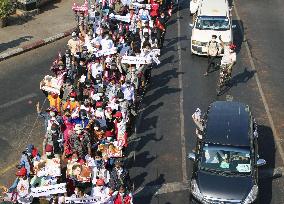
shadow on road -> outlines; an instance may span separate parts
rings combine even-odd
[[[23,36],[15,40],[10,41],[5,43],[1,43],[0,46],[0,53],[7,50],[7,49],[16,47],[20,45],[22,43],[28,41],[32,38],[33,38],[33,36],[29,36],[30,35],[26,36]]]
[[[271,128],[263,125],[259,125],[258,127],[259,139],[258,137],[259,151],[259,158],[261,158],[265,159],[267,163],[266,166],[259,168],[261,169],[259,170],[268,168],[269,169],[274,169],[275,167],[275,157],[276,151],[274,139],[273,134]],[[259,179],[260,192],[259,193],[259,203],[262,204],[267,204],[271,202],[272,196],[272,183],[273,179],[272,177],[268,177],[268,178]]]

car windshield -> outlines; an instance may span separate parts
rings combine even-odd
[[[202,155],[202,158],[200,162],[200,168],[203,170],[208,171],[212,171],[220,173],[237,174],[246,175],[250,174],[251,170],[251,166],[250,153],[249,148],[239,148],[235,147],[218,145],[208,144],[204,144]]]
[[[203,16],[199,16],[197,19],[195,28],[202,30],[229,30],[230,22],[228,18],[226,17],[215,17]]]

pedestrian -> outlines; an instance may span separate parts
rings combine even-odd
[[[217,63],[216,62],[217,57],[220,50],[219,49],[219,43],[217,41],[217,37],[216,35],[212,35],[212,39],[207,43],[207,50],[208,64],[207,69],[204,75],[207,76],[210,70],[210,69],[212,65],[214,69],[215,68]]]

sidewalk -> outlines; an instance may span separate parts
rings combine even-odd
[[[47,39],[50,42],[55,40],[61,36],[62,37],[69,35],[71,29],[73,29],[76,25],[74,15],[71,9],[74,2],[76,3],[83,4],[83,0],[61,0],[60,2],[58,1],[45,6],[41,9],[39,14],[26,20],[21,18],[13,19],[13,16],[9,21],[9,25],[4,28],[0,28],[0,55],[4,56],[8,56],[20,50],[22,52],[27,49],[32,49],[33,47],[37,47],[47,43]]]

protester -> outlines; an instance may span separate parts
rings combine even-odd
[[[38,115],[44,119],[45,133],[43,140],[42,155],[32,144],[28,146],[21,156],[16,179],[8,192],[20,195],[16,199],[20,203],[31,203],[33,197],[47,200],[50,203],[97,203],[120,204],[133,204],[132,185],[128,171],[125,167],[124,162],[131,126],[137,114],[137,105],[144,93],[146,84],[150,81],[151,71],[155,64],[160,64],[158,58],[165,36],[168,8],[159,1],[152,0],[147,4],[125,0],[115,0],[113,1],[98,1],[89,7],[87,1],[81,7],[75,4],[72,8],[77,17],[78,27],[71,35],[71,39],[67,43],[68,48],[62,56],[60,52],[50,68],[54,76],[47,75],[40,83],[40,87],[49,102],[49,108],[42,112],[38,103],[36,107]]]

